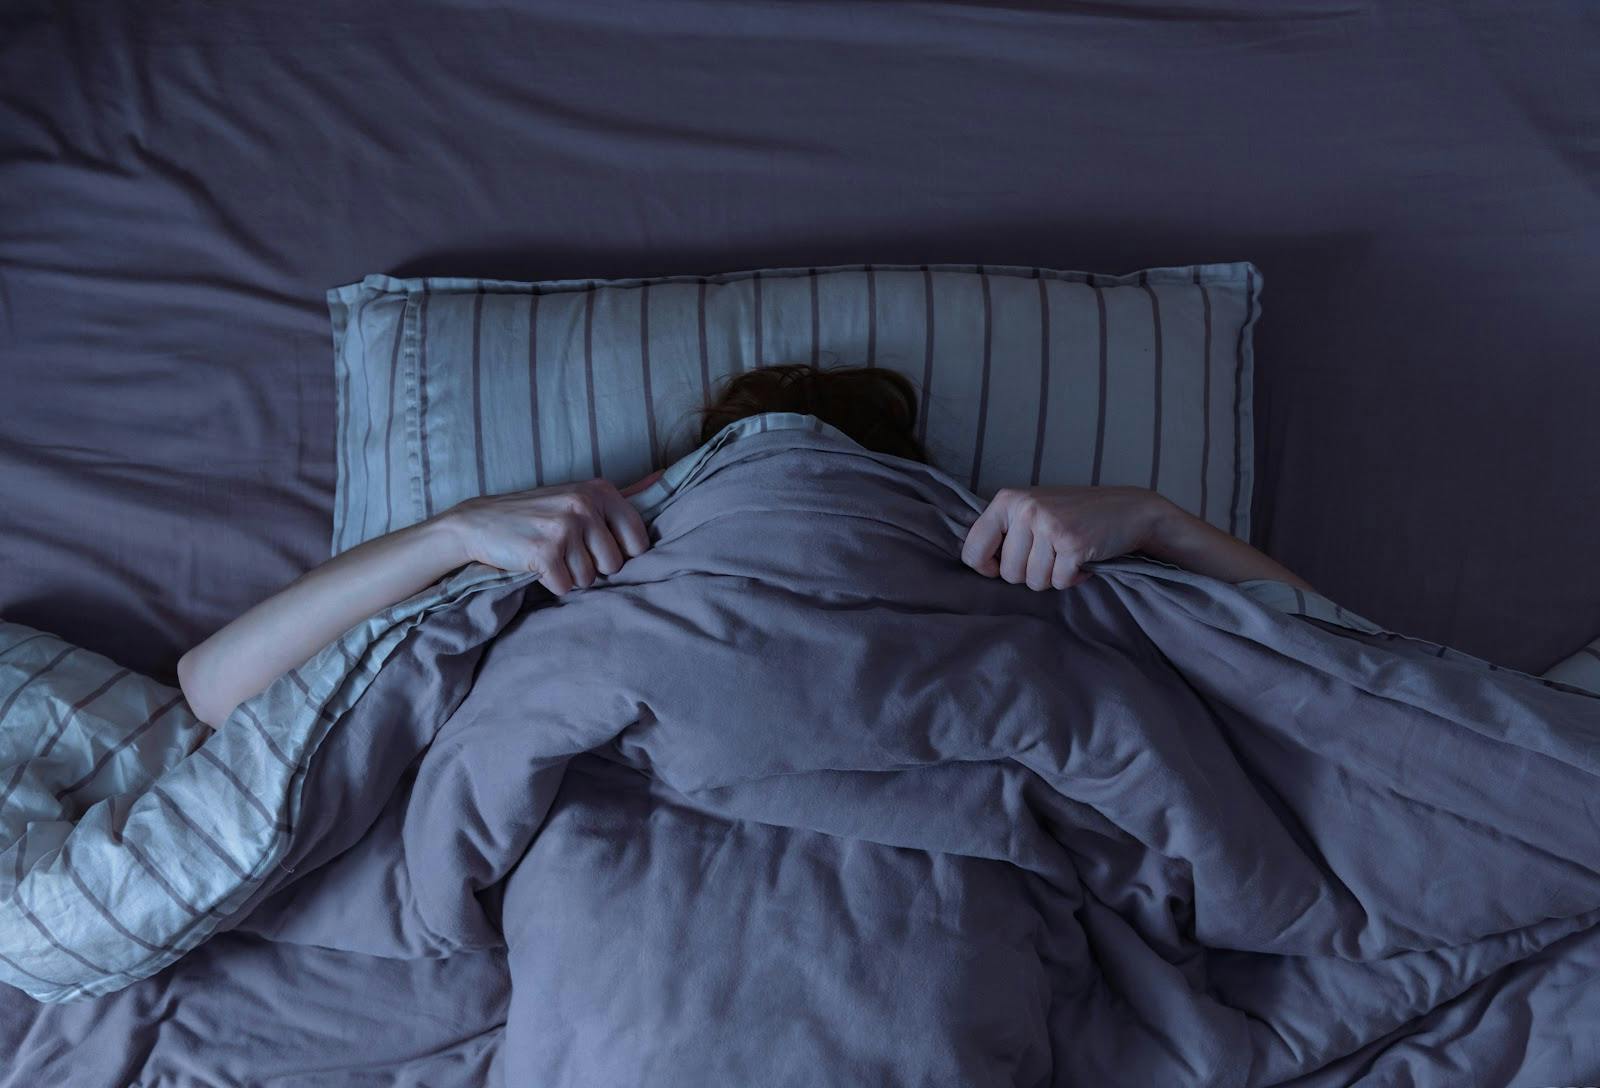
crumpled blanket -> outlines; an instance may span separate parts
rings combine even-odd
[[[450,1024],[450,1062],[412,1078],[381,1031],[345,1045],[342,1076],[364,1059],[384,1066],[364,1082],[583,1085],[833,1084],[1096,1085],[1570,1084],[1600,1080],[1600,938],[1600,698],[1417,642],[1285,614],[1226,584],[1136,558],[1104,563],[1076,590],[1040,593],[978,576],[959,563],[960,538],[978,503],[940,472],[872,454],[824,428],[745,433],[710,450],[652,501],[654,547],[601,586],[554,600],[513,576],[422,619],[305,773],[295,871],[257,889],[198,953],[124,992],[48,1010],[59,1028],[157,992],[221,946],[349,956],[349,964],[474,964],[451,979],[476,1024]],[[306,999],[289,971],[248,994],[258,1024]],[[137,1049],[146,1073],[165,1060],[156,1044]],[[381,767],[380,788],[360,778],[363,758]]]

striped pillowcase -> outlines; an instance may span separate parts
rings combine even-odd
[[[248,910],[263,889],[274,887],[300,839],[308,773],[320,746],[418,624],[480,590],[519,585],[530,578],[473,563],[359,623],[238,707],[216,731],[195,718],[181,692],[45,632],[0,620],[0,905],[0,983],[19,988],[41,1002],[58,1002],[108,993],[159,972]]]
[[[60,806],[82,810],[150,783],[203,742],[213,732],[193,715],[181,692],[45,632],[0,619],[0,723],[11,728],[0,729],[0,766],[8,769],[0,784],[0,851],[15,845],[10,832],[38,827],[32,846],[42,852],[56,845],[49,837],[64,833]],[[48,785],[38,775],[47,770],[53,777]]]
[[[1292,615],[1298,615],[1381,637],[1387,642],[1395,642],[1438,659],[1470,663],[1489,671],[1503,671],[1551,686],[1560,685],[1600,696],[1600,638],[1538,676],[1502,666],[1441,644],[1387,630],[1318,593],[1268,579],[1253,579],[1236,583],[1236,588],[1258,603]]]
[[[1600,695],[1600,637],[1578,651],[1578,652],[1549,669],[1544,676]]]
[[[722,378],[751,367],[784,362],[876,365],[900,371],[920,389],[922,438],[933,462],[979,493],[1035,484],[1133,484],[1153,488],[1215,525],[1248,540],[1252,477],[1252,328],[1259,314],[1260,273],[1245,262],[1147,270],[1122,276],[1011,266],[852,266],[642,279],[522,282],[376,276],[328,292],[334,339],[338,419],[333,553],[431,516],[467,498],[599,476],[625,485],[695,446],[696,413]]]

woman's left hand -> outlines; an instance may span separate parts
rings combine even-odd
[[[1081,565],[1145,549],[1168,513],[1176,508],[1160,494],[1143,488],[1115,486],[1070,486],[999,490],[969,531],[962,550],[962,562],[980,573],[1014,584],[1026,583],[1032,590],[1063,589],[1078,585],[1090,575]]]

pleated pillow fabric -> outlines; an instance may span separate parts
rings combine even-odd
[[[1570,657],[1563,660],[1544,673],[1544,677],[1600,694],[1600,639],[1599,637]]]
[[[1251,331],[1259,315],[1260,272],[1241,262],[1145,270],[1117,276],[1016,266],[890,265],[750,271],[708,276],[530,282],[375,276],[328,292],[335,348],[338,427],[333,553],[431,516],[467,498],[599,476],[625,486],[697,444],[697,412],[728,375],[775,363],[882,366],[906,375],[920,391],[922,438],[933,462],[980,493],[1033,484],[1130,484],[1153,488],[1220,528],[1248,539],[1253,462]]]

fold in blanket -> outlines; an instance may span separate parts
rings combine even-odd
[[[511,993],[477,1028],[496,1042],[487,1066],[453,1066],[463,1083],[570,1085],[842,1084],[1559,1084],[1600,1080],[1600,991],[1585,985],[1600,964],[1600,698],[1375,633],[1340,629],[1264,607],[1238,588],[1139,559],[1105,562],[1076,590],[1040,593],[977,576],[958,559],[977,502],[938,471],[870,453],[826,429],[750,432],[710,450],[651,499],[653,548],[600,586],[555,600],[523,583],[500,582],[479,596],[493,607],[444,609],[426,619],[349,715],[367,731],[332,732],[307,776],[303,811],[323,854],[240,913],[224,940],[347,952],[357,964],[506,955]],[[318,821],[389,739],[393,783]],[[269,988],[268,1011],[303,999],[289,974]],[[427,660],[433,679],[385,689],[386,679]],[[173,985],[190,960],[128,991]],[[454,622],[447,652],[422,636]],[[69,1024],[94,1002],[49,1010]]]

